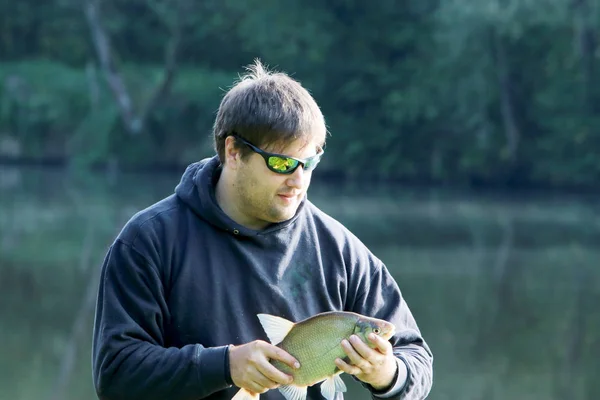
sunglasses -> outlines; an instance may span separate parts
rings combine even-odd
[[[316,168],[324,152],[324,151],[321,147],[316,155],[305,159],[300,159],[279,154],[264,151],[234,133],[232,136],[246,145],[252,150],[263,157],[269,170],[279,174],[291,174],[301,165],[305,171],[311,171]]]

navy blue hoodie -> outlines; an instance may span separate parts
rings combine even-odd
[[[255,314],[267,313],[298,321],[323,311],[344,310],[388,320],[396,325],[398,333],[391,339],[395,354],[408,366],[408,378],[401,392],[393,399],[423,399],[430,390],[432,383],[432,356],[395,282],[383,264],[352,234],[338,222],[325,214],[305,198],[293,219],[256,231],[240,226],[223,213],[215,199],[215,188],[220,172],[218,159],[214,157],[189,165],[173,194],[133,216],[126,224],[107,252],[102,268],[93,333],[93,376],[98,398],[109,400],[164,400],[231,399],[239,388],[231,385],[227,361],[229,344],[237,345],[259,339],[269,341]],[[265,400],[284,399],[278,390],[272,390],[260,396]],[[318,385],[308,389],[308,399],[322,399]]]

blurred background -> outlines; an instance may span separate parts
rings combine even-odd
[[[600,310],[600,0],[408,0],[368,2],[363,0],[245,0],[19,0],[0,2],[0,400],[94,400],[91,374],[90,346],[98,273],[106,250],[125,222],[137,211],[172,193],[186,165],[213,154],[210,129],[222,95],[256,57],[272,68],[287,72],[307,86],[322,108],[330,131],[326,156],[314,174],[309,196],[313,202],[345,224],[379,256],[394,274],[435,356],[435,380],[430,400],[547,399],[600,399]],[[347,379],[349,400],[365,399],[367,394]]]

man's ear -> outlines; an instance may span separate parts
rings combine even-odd
[[[239,149],[235,147],[235,138],[231,136],[228,136],[225,141],[224,153],[226,162],[228,166],[234,169],[238,166],[241,161],[241,153]]]

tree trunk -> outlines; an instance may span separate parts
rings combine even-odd
[[[121,74],[119,72],[114,60],[113,53],[109,36],[103,24],[100,12],[100,5],[99,0],[85,0],[84,11],[101,69],[118,106],[119,111],[126,130],[133,135],[141,133],[145,128],[150,114],[169,93],[174,80],[177,68],[177,59],[181,42],[184,15],[189,5],[188,0],[174,0],[175,17],[168,23],[166,17],[162,20],[168,24],[171,31],[171,36],[165,52],[165,64],[162,79],[156,86],[148,100],[142,105],[135,107]],[[140,110],[137,114],[135,109]]]
[[[593,113],[599,109],[598,100],[598,93],[596,77],[596,65],[595,54],[598,44],[597,31],[594,23],[597,13],[593,6],[589,0],[573,0],[571,4],[574,14],[574,18],[576,41],[577,48],[580,58],[583,78],[584,92],[584,100],[586,109],[589,113]]]
[[[520,134],[515,114],[515,108],[513,95],[511,90],[512,84],[506,54],[505,44],[496,29],[493,29],[492,34],[493,46],[493,50],[496,62],[497,79],[500,97],[500,105],[502,118],[506,136],[507,157],[511,164],[515,165],[517,158],[517,154],[520,138]]]
[[[117,69],[113,58],[110,40],[102,23],[99,8],[99,0],[87,0],[84,5],[84,11],[88,25],[90,29],[92,39],[99,61],[101,69],[112,93],[117,103],[125,128],[131,133],[139,133],[141,129],[139,122],[134,115],[132,101],[121,75]]]

